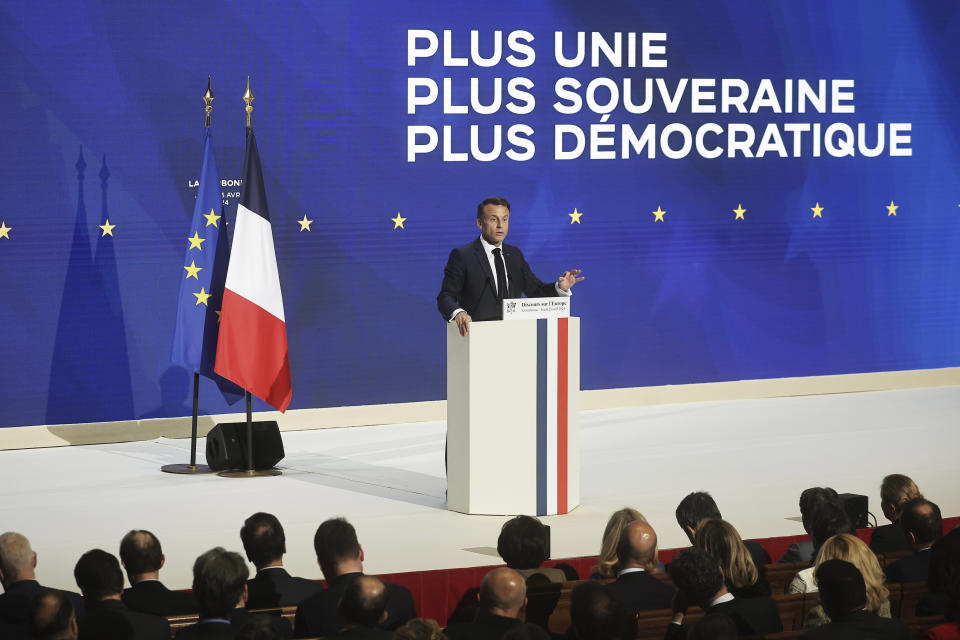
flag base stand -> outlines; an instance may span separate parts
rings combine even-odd
[[[213,470],[208,465],[202,464],[169,464],[161,466],[161,471],[166,473],[181,474],[191,474],[195,475],[204,474],[212,474]]]
[[[277,476],[282,475],[282,471],[275,468],[271,468],[269,469],[264,469],[232,470],[222,471],[217,474],[218,476],[228,478],[245,478],[260,477]]]

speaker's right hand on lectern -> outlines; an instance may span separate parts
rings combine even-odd
[[[465,311],[461,311],[454,317],[454,322],[456,323],[461,336],[467,336],[469,331],[469,325],[472,320],[471,316]]]

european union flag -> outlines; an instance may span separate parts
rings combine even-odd
[[[214,372],[219,329],[219,317],[230,251],[222,205],[221,186],[213,151],[211,132],[207,129],[204,142],[203,162],[191,224],[186,240],[188,244],[182,270],[179,274],[181,280],[172,353],[173,363],[214,380],[229,403],[233,405],[244,393],[242,389]]]

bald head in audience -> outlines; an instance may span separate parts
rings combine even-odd
[[[526,585],[522,576],[516,571],[510,568],[502,567],[491,571],[486,574],[480,586],[479,603],[482,608],[495,615],[512,618],[518,618],[520,612],[526,604]]]
[[[30,606],[28,621],[28,627],[31,637],[41,640],[75,640],[78,636],[78,625],[71,604],[65,593],[52,590],[46,590],[34,598]]]
[[[0,535],[0,583],[6,589],[18,582],[25,580],[35,580],[35,570],[37,562],[37,557],[26,537],[16,532],[7,532]]]
[[[657,562],[657,537],[655,531],[647,522],[638,520],[631,523],[623,530],[618,547],[619,570],[631,568],[648,568]]]
[[[346,588],[340,601],[338,610],[345,627],[375,627],[387,619],[387,592],[384,583],[376,577],[361,575],[352,580]]]

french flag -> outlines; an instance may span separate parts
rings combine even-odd
[[[273,238],[257,145],[252,129],[248,128],[241,194],[233,230],[233,237],[222,302],[221,317],[215,368],[216,373],[233,382],[282,412],[286,410],[291,400],[292,392],[284,311]]]

